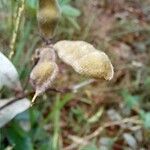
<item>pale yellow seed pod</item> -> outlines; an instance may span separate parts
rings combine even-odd
[[[57,63],[51,62],[44,61],[44,62],[39,63],[35,66],[30,75],[30,79],[32,84],[35,88],[36,89],[36,93],[37,95],[41,94],[46,91],[50,86],[51,88],[52,83],[56,77],[56,76],[58,72],[58,66],[55,64]]]
[[[56,77],[58,73],[58,67],[56,63],[55,62],[55,54],[53,50],[54,49],[46,48],[42,48],[35,51],[39,53],[39,58],[38,62],[33,69],[30,75],[30,81],[32,85],[35,89],[36,91],[36,95],[39,95],[46,91],[52,84]]]
[[[58,55],[62,61],[71,66],[72,66],[75,71],[80,74],[86,76],[97,79],[101,79],[103,78],[107,80],[111,80],[113,77],[114,72],[113,67],[110,60],[107,55],[103,52],[94,48],[92,45],[86,42],[82,41],[67,41],[63,40],[65,41],[60,41],[55,44],[54,47],[56,50],[58,54]]]

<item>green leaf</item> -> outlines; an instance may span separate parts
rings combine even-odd
[[[75,18],[68,17],[67,20],[68,18],[68,20],[71,24],[72,26],[73,24],[74,28],[77,28],[75,29],[80,30],[80,27]]]
[[[71,2],[71,0],[59,0],[60,5],[67,4]]]
[[[147,113],[146,113],[145,117],[144,124],[146,128],[150,128],[150,112],[149,112]]]
[[[130,109],[138,105],[139,103],[139,96],[135,95],[134,96],[132,95],[127,91],[123,91],[122,94],[123,97],[127,105]]]
[[[8,139],[13,146],[14,144],[14,150],[33,150],[33,148],[30,136],[19,126],[20,125],[14,122],[9,126],[8,130],[7,128],[7,133]]]
[[[63,5],[61,7],[62,13],[64,16],[77,17],[81,15],[79,14],[81,14],[79,10],[69,5]]]
[[[145,79],[144,82],[145,87],[148,89],[150,88],[150,77],[149,77]]]
[[[69,94],[67,94],[63,97],[61,101],[58,105],[58,108],[61,110],[68,102],[72,100],[73,96],[70,92]]]
[[[38,7],[38,1],[36,0],[26,0],[26,6],[28,10],[32,13],[36,13],[37,5]]]
[[[37,122],[39,115],[40,117],[40,112],[36,109],[29,109],[29,116],[31,124],[33,125]]]
[[[27,14],[31,17],[32,17],[36,16],[36,12],[38,4],[38,1],[36,0],[26,0],[26,8]]]
[[[52,119],[55,113],[55,110],[59,110],[60,111],[68,102],[72,100],[73,96],[73,95],[69,93],[70,94],[66,94],[60,101],[53,109],[52,111],[45,120],[45,124],[46,123],[51,119]]]
[[[150,128],[150,112],[144,112],[142,109],[140,112],[140,115],[144,123],[145,128]]]
[[[98,150],[96,146],[92,144],[90,145],[88,145],[81,149],[82,150]]]
[[[29,6],[32,8],[36,9],[37,7],[37,2],[39,1],[35,0],[26,0],[26,2],[28,5]]]

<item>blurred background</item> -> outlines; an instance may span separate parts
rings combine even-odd
[[[39,97],[33,107],[26,111],[18,115],[4,127],[0,129],[0,150],[150,150],[150,37],[150,0],[72,0],[59,0],[59,4],[62,12],[62,16],[57,28],[55,37],[57,41],[66,39],[73,40],[83,40],[92,44],[98,49],[104,51],[110,58],[115,70],[114,78],[110,82],[104,81],[96,81],[81,88],[74,93],[73,92],[59,93],[50,91]],[[12,59],[13,63],[19,72],[20,80],[27,93],[33,90],[28,81],[29,75],[33,65],[32,56],[36,48],[40,47],[42,43],[41,39],[38,33],[37,20],[36,21],[37,0],[25,0],[25,10],[21,18],[21,23],[19,26],[19,30],[15,47],[16,51]],[[20,0],[0,0],[0,51],[8,56],[10,52],[9,45],[14,27],[15,17],[17,9],[20,4]],[[60,89],[64,89],[69,87],[90,80],[76,74],[70,67],[59,61],[60,72],[54,84],[54,86]],[[8,98],[15,95],[8,88],[3,88],[0,92],[0,98]],[[33,95],[27,97],[31,99]]]

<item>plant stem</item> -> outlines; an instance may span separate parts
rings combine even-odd
[[[56,99],[56,100],[54,108],[54,112],[53,121],[54,128],[53,143],[52,142],[53,147],[52,145],[53,150],[58,150],[59,140],[60,125],[60,110],[58,106],[60,102],[60,95],[58,95]]]

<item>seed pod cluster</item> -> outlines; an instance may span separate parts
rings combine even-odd
[[[75,71],[80,74],[86,76],[97,79],[99,79],[103,78],[107,80],[111,80],[113,76],[114,72],[113,67],[110,60],[107,55],[103,52],[95,48],[90,44],[86,42],[82,41],[67,41],[63,40],[65,41],[60,41],[55,44],[54,43],[54,48],[55,48],[58,54],[58,55],[62,61],[71,66],[72,66]]]
[[[38,55],[39,59],[37,63],[33,69],[30,75],[30,81],[32,85],[35,89],[36,91],[36,95],[39,95],[46,91],[52,84],[52,83],[56,77],[58,72],[58,67],[55,61],[55,53],[52,47],[47,47],[45,48],[37,49],[36,52]]]

